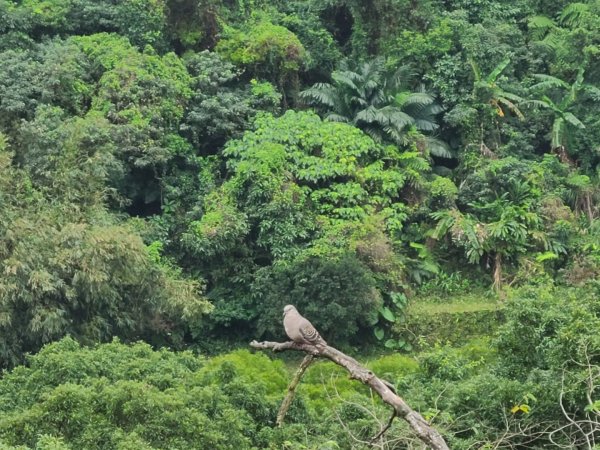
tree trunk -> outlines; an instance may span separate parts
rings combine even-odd
[[[493,285],[493,289],[497,292],[499,292],[501,288],[502,278],[502,258],[501,254],[497,251],[494,258],[494,264]]]

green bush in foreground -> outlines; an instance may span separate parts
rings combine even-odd
[[[186,352],[153,351],[149,345],[140,343],[128,347],[117,341],[90,349],[81,347],[70,337],[47,346],[37,355],[29,358],[29,367],[19,367],[4,376],[0,383],[0,441],[8,445],[24,445],[28,448],[59,449],[231,449],[256,448],[260,430],[273,421],[277,403],[274,394],[285,390],[285,376],[281,364],[273,364],[264,356],[240,352],[206,363],[203,359]],[[238,374],[245,366],[254,368]]]

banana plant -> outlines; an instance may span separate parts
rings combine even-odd
[[[539,81],[532,86],[531,90],[538,98],[527,102],[538,107],[550,110],[554,117],[551,133],[551,148],[563,158],[567,156],[573,133],[575,129],[585,129],[584,123],[571,112],[579,102],[582,94],[586,93],[593,98],[600,100],[600,88],[584,83],[584,68],[580,67],[574,82],[570,84],[565,81],[553,76],[545,74],[537,74],[533,76]]]
[[[524,116],[517,104],[524,102],[523,98],[517,95],[504,90],[498,83],[498,79],[510,63],[510,59],[506,58],[491,71],[486,77],[482,77],[478,66],[473,59],[470,62],[474,75],[473,98],[478,98],[491,105],[499,117],[505,117],[507,110],[520,119],[524,119]]]

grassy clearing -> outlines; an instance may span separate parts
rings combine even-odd
[[[504,304],[499,302],[484,301],[480,300],[476,301],[462,301],[451,301],[447,303],[430,303],[426,302],[416,303],[412,303],[409,307],[409,314],[413,312],[435,314],[455,314],[485,311],[499,310],[504,308]]]

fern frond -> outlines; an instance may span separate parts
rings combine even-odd
[[[565,45],[564,41],[558,33],[550,33],[543,39],[537,43],[540,44],[548,49],[556,52],[559,49]]]

